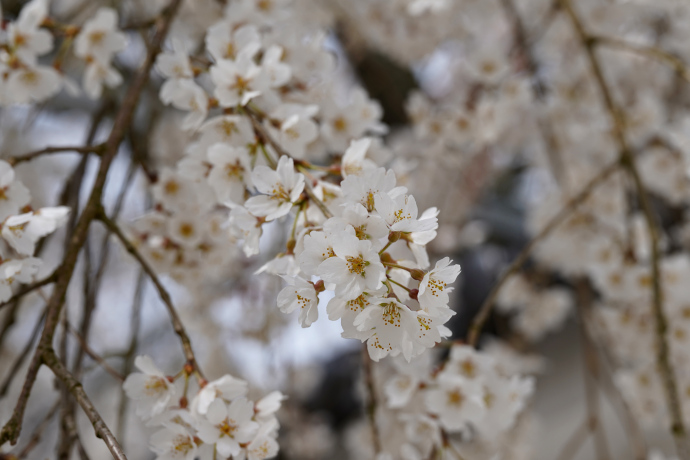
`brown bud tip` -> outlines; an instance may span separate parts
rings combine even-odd
[[[173,381],[174,383],[175,377],[173,376],[167,376],[166,378],[168,381],[172,383]]]
[[[319,293],[325,291],[324,281],[322,280],[320,280],[315,283],[314,282],[314,287],[317,293]]]
[[[388,240],[391,242],[395,242],[399,240],[401,236],[401,232],[398,231],[394,231],[389,234]]]
[[[286,245],[287,249],[287,254],[294,254],[294,250],[296,246],[296,241],[295,239],[292,239],[288,240]]]
[[[417,289],[413,289],[409,291],[409,297],[414,300],[417,300],[418,298],[419,290]]]
[[[185,397],[187,396],[182,396],[179,401],[179,405],[181,409],[186,409],[188,405],[188,399]]]
[[[199,379],[198,383],[200,388],[204,388],[208,383],[208,381],[207,380],[202,378],[203,379]]]
[[[186,363],[184,367],[184,371],[187,375],[191,375],[194,371],[194,367],[193,364],[188,362],[189,363]]]
[[[425,274],[425,272],[421,270],[417,269],[412,269],[414,270],[410,270],[411,277],[416,280],[420,282],[423,278]]]
[[[395,261],[388,252],[384,252],[380,257],[382,263],[395,263]]]

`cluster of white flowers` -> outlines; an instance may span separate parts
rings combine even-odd
[[[534,378],[517,375],[537,370],[534,366],[514,355],[507,357],[495,352],[498,348],[493,347],[487,352],[480,353],[465,345],[454,345],[450,351],[450,355],[441,368],[432,369],[431,360],[416,360],[410,364],[403,361],[393,361],[395,369],[393,376],[386,380],[383,389],[386,400],[386,407],[395,414],[388,431],[402,431],[407,435],[402,442],[384,443],[386,452],[393,458],[416,460],[428,458],[433,451],[447,451],[447,446],[450,441],[457,451],[470,458],[488,458],[499,453],[505,453],[505,442],[513,431],[534,390]]]
[[[0,160],[0,223],[0,234],[2,238],[2,247],[0,247],[0,302],[7,301],[12,295],[12,286],[14,282],[27,283],[33,281],[41,266],[43,260],[34,256],[36,244],[40,239],[49,234],[65,223],[70,209],[64,206],[56,207],[47,207],[33,210],[29,204],[31,200],[30,192],[21,181],[15,178],[15,171],[7,162]]]
[[[386,130],[380,122],[381,109],[360,90],[353,91],[346,105],[327,104],[321,91],[333,91],[324,78],[330,67],[320,48],[300,49],[293,29],[280,29],[271,15],[263,12],[256,24],[243,21],[250,13],[249,2],[229,5],[224,19],[209,28],[205,38],[206,57],[191,59],[183,43],[175,42],[171,51],[160,54],[156,67],[166,78],[160,92],[161,101],[188,112],[182,127],[197,131],[175,171],[165,170],[153,188],[158,210],[142,218],[132,229],[147,248],[143,251],[161,270],[180,263],[182,274],[189,266],[179,247],[210,250],[200,216],[219,205],[230,206],[229,232],[242,241],[245,255],[258,254],[263,225],[294,214],[287,250],[262,269],[285,277],[289,284],[278,296],[279,308],[286,312],[300,310],[300,322],[305,328],[317,319],[318,294],[326,289],[335,293],[328,306],[329,319],[342,321],[345,336],[366,341],[373,360],[402,352],[409,360],[450,334],[444,324],[454,313],[448,306],[448,295],[460,269],[446,258],[426,273],[429,263],[425,247],[436,235],[438,212],[434,207],[420,214],[413,196],[397,185],[394,172],[380,168],[371,160],[381,148],[379,139],[358,136]],[[309,51],[313,62],[323,62],[300,82],[282,56]],[[329,152],[343,152],[341,163],[330,169],[312,164],[306,158],[321,158]],[[223,111],[207,120],[210,108]],[[291,43],[296,49],[283,48],[275,43]],[[209,82],[214,88],[211,96],[204,88]],[[213,270],[213,265],[204,264],[200,271]]]
[[[116,11],[110,8],[100,8],[94,17],[85,22],[82,27],[55,23],[49,16],[49,0],[32,0],[23,7],[16,21],[10,23],[0,33],[0,106],[43,102],[55,95],[64,87],[68,92],[74,95],[79,93],[78,85],[61,73],[62,61],[67,50],[74,44],[74,55],[86,62],[83,86],[86,93],[90,98],[96,99],[101,96],[104,83],[107,87],[116,87],[122,83],[122,77],[111,65],[113,56],[124,49],[126,44],[126,36],[117,29],[118,16]],[[62,37],[62,44],[59,51],[53,58],[53,65],[46,65],[39,63],[39,58],[49,55],[54,49],[55,36]]]
[[[193,399],[188,403],[187,394],[190,375],[184,370],[179,374],[185,382],[184,394],[180,394],[179,388],[175,385],[176,377],[166,377],[149,356],[138,356],[135,361],[136,367],[141,371],[130,374],[122,386],[129,397],[137,402],[137,415],[149,425],[160,428],[151,436],[150,445],[159,460],[208,460],[222,458],[261,460],[273,457],[279,452],[276,439],[279,426],[276,414],[284,397],[279,391],[272,392],[256,402],[247,399],[248,383],[229,374],[210,382],[200,381],[200,387]]]
[[[689,165],[690,140],[687,96],[679,88],[687,73],[690,6],[667,2],[572,2],[591,40],[581,40],[566,9],[547,1],[413,0],[315,1],[311,0],[185,0],[154,66],[162,80],[152,79],[160,101],[146,101],[140,108],[169,106],[183,114],[181,123],[169,115],[151,122],[161,135],[148,146],[167,155],[148,175],[153,207],[127,227],[125,232],[156,273],[169,275],[206,304],[205,288],[262,257],[258,272],[280,276],[287,285],[267,295],[306,329],[319,319],[319,308],[342,326],[342,337],[365,341],[369,357],[377,362],[391,355],[398,373],[390,380],[370,384],[387,395],[382,427],[398,433],[383,443],[385,456],[415,460],[454,448],[462,458],[530,458],[505,453],[504,445],[522,438],[534,385],[530,366],[506,344],[454,345],[440,365],[428,350],[452,335],[447,323],[455,313],[449,296],[461,270],[447,255],[486,237],[475,220],[508,220],[511,212],[525,218],[527,235],[536,235],[575,198],[592,178],[617,161],[620,169],[603,179],[533,251],[531,272],[511,277],[494,302],[516,343],[533,343],[564,326],[574,311],[600,354],[610,359],[613,380],[642,427],[669,426],[671,419],[657,352],[659,337],[669,344],[669,358],[686,422],[690,417],[690,310],[684,282],[690,275]],[[161,429],[150,440],[158,458],[267,458],[278,454],[276,412],[283,396],[276,392],[255,403],[247,399],[247,383],[229,375],[210,383],[201,381],[195,397],[187,403],[187,384],[195,370],[168,379],[149,359],[141,356],[124,386],[143,418]],[[134,2],[120,10],[101,8],[79,25],[65,25],[49,16],[49,0],[32,0],[0,30],[0,106],[43,102],[64,89],[74,93],[76,86],[63,70],[70,55],[84,65],[82,88],[94,100],[123,81],[117,56],[129,41],[146,44],[146,39],[118,29],[120,15],[156,17],[165,2]],[[29,194],[8,163],[0,162],[0,302],[12,296],[12,282],[33,282],[41,260],[33,258],[36,242],[65,222],[67,207],[30,209]],[[387,127],[383,122],[383,108],[349,75],[374,50],[394,59],[383,65],[412,67],[419,84],[405,101],[409,127]],[[497,217],[477,204],[482,197],[490,202],[510,180],[511,196],[501,198],[511,209]],[[641,175],[641,186],[630,179],[621,161],[620,132]],[[657,281],[669,330],[662,338],[651,306]],[[659,226],[659,278],[653,279],[654,257],[647,220]],[[588,48],[596,48],[604,76],[593,73]],[[146,29],[157,21],[127,21],[126,30]],[[639,188],[647,190],[654,216],[646,216]],[[590,294],[575,310],[575,290]],[[481,264],[498,266],[496,254],[489,254]],[[335,60],[342,55],[351,59],[352,68]]]

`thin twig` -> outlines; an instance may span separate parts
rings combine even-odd
[[[513,0],[501,0],[501,5],[513,23],[515,43],[522,55],[525,62],[525,66],[530,76],[533,97],[540,105],[544,105],[547,94],[547,85],[539,71],[539,64],[536,58],[535,53],[528,39],[524,24]],[[564,168],[561,153],[560,145],[548,118],[543,115],[543,110],[537,110],[536,122],[544,144],[544,150],[554,177],[557,181],[562,182],[564,178],[563,172]]]
[[[101,417],[99,413],[86,394],[80,382],[73,377],[55,354],[54,350],[50,349],[43,355],[43,361],[63,383],[80,405],[92,424],[97,436],[103,440],[109,449],[115,460],[126,460],[126,457],[119,444]]]
[[[687,82],[690,82],[690,70],[683,60],[675,55],[660,48],[652,46],[639,45],[619,38],[593,35],[588,38],[595,45],[601,45],[615,48],[627,51],[644,56],[649,57],[662,62],[669,66],[682,78]]]
[[[139,101],[139,96],[147,83],[154,63],[182,0],[172,0],[169,6],[161,15],[156,32],[151,42],[151,47],[140,69],[134,78],[125,95],[104,148],[99,169],[94,180],[92,190],[73,233],[58,273],[54,289],[48,303],[46,320],[39,344],[30,364],[23,387],[11,416],[0,432],[0,446],[9,441],[14,445],[19,437],[26,406],[40,367],[47,359],[56,356],[52,347],[54,336],[68,287],[70,283],[80,251],[87,237],[90,226],[101,209],[101,200],[107,176],[113,160],[126,133]],[[124,454],[115,450],[113,442],[105,441],[115,458],[124,459]],[[52,368],[63,371],[60,376],[73,378],[59,362]],[[91,419],[95,414],[88,414]]]
[[[495,284],[474,318],[469,330],[467,343],[473,346],[477,344],[481,330],[488,319],[500,291],[509,278],[518,271],[527,260],[538,243],[544,239],[574,212],[578,206],[588,199],[595,189],[620,167],[620,161],[615,161],[590,179],[580,192],[568,200],[564,206],[523,249],[503,273]]]
[[[48,284],[52,283],[56,280],[57,276],[57,270],[45,278],[42,279],[33,283],[24,285],[20,287],[18,291],[14,294],[6,301],[0,304],[0,309],[14,303],[27,294]]]
[[[248,116],[253,126],[255,132],[259,137],[259,141],[263,143],[267,143],[272,146],[279,156],[286,156],[291,157],[270,135],[261,123],[260,116],[256,111],[249,107],[245,107],[243,110]],[[311,202],[315,204],[324,215],[327,218],[334,217],[332,213],[322,201],[316,196],[312,187],[308,180],[305,180],[305,188],[304,190]],[[296,160],[296,168],[303,172],[300,160]]]
[[[71,326],[71,324],[67,323],[68,329],[73,336],[77,339],[85,353],[100,365],[105,370],[118,381],[123,382],[125,380],[124,376],[117,371],[111,366],[99,355],[90,348],[88,344],[82,336]]]
[[[53,406],[46,415],[36,428],[31,438],[25,447],[17,454],[17,458],[21,459],[26,457],[39,443],[41,439],[43,432],[52,419],[55,415],[60,407],[61,401],[58,399]]]
[[[129,375],[133,366],[134,359],[138,344],[138,338],[141,322],[141,310],[146,283],[143,268],[140,268],[132,306],[132,310],[129,329],[131,335],[129,345],[124,355],[123,371],[123,375]],[[125,444],[124,438],[125,434],[125,426],[127,406],[129,399],[121,387],[120,394],[120,400],[117,413],[116,435],[121,441],[124,446]]]
[[[44,310],[39,317],[29,338],[23,349],[9,370],[4,382],[0,386],[0,398],[6,395],[15,377],[19,374],[19,370],[32,349],[39,335],[46,313]]]
[[[125,248],[137,261],[152,281],[168,311],[172,321],[174,330],[180,339],[185,356],[188,362],[199,375],[202,379],[204,377],[202,372],[195,357],[189,337],[179,316],[175,308],[171,297],[159,279],[155,272],[134,246],[127,238],[118,226],[101,211],[99,214],[99,220],[118,238]]]
[[[587,279],[579,279],[576,283],[576,310],[578,314],[578,323],[580,327],[580,332],[582,348],[583,370],[583,377],[585,388],[587,417],[594,437],[594,444],[598,460],[606,460],[610,458],[608,446],[605,434],[605,428],[601,421],[600,400],[599,393],[596,383],[599,379],[600,371],[596,356],[597,352],[586,330],[585,310],[591,308],[592,294]]]
[[[561,4],[569,17],[588,58],[592,71],[604,101],[605,107],[613,123],[613,133],[621,152],[621,159],[633,181],[648,229],[651,259],[652,285],[652,309],[656,324],[655,330],[657,346],[657,365],[662,378],[667,405],[671,419],[671,429],[676,445],[677,453],[681,460],[690,460],[690,446],[688,442],[686,429],[681,410],[681,405],[676,378],[671,362],[669,345],[667,339],[668,320],[664,312],[660,268],[659,233],[649,197],[641,178],[633,155],[626,138],[625,120],[615,103],[594,48],[596,43],[587,32],[569,0],[561,0]]]
[[[68,153],[91,154],[95,154],[100,155],[103,151],[106,145],[102,144],[97,145],[75,146],[66,146],[48,147],[19,156],[11,157],[6,160],[10,165],[14,166],[21,163],[30,161],[38,157],[51,154]]]

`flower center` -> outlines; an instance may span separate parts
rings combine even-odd
[[[233,164],[226,164],[225,169],[228,178],[237,178],[241,180],[243,179],[244,167],[241,165],[239,160],[235,160],[237,161]]]
[[[230,419],[226,418],[222,423],[218,425],[218,428],[221,433],[221,437],[226,436],[234,438],[234,433],[237,431],[238,427],[234,422],[235,421]]]
[[[173,440],[173,447],[174,451],[179,453],[186,454],[192,450],[194,446],[189,436],[181,435],[177,435]]]
[[[392,302],[387,304],[383,304],[384,310],[382,317],[383,321],[388,324],[396,327],[400,327],[400,314],[397,305]]]
[[[363,260],[361,255],[358,257],[354,257],[350,256],[346,257],[346,259],[350,273],[361,275],[363,278],[365,275],[365,267],[370,263]]]
[[[151,376],[146,382],[145,387],[145,391],[147,395],[152,396],[165,392],[167,388],[166,382],[161,377],[155,377]]]
[[[277,183],[274,187],[271,193],[271,198],[274,199],[281,201],[290,201],[290,196],[281,183]]]
[[[456,406],[461,406],[464,400],[464,396],[463,395],[460,391],[456,389],[448,393],[447,397],[448,401],[448,404]]]

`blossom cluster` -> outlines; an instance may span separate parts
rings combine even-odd
[[[538,370],[532,364],[515,356],[506,357],[492,351],[480,353],[465,345],[455,345],[451,348],[449,357],[440,368],[430,372],[424,361],[411,364],[396,362],[396,372],[384,385],[387,407],[395,411],[407,438],[403,444],[395,446],[400,452],[389,452],[394,458],[417,459],[427,458],[435,450],[440,451],[444,449],[444,438],[451,436],[458,449],[466,456],[483,456],[495,455],[501,448],[526,406],[534,391],[534,379],[518,374]]]
[[[15,172],[8,162],[0,160],[0,229],[0,236],[2,236],[2,246],[0,250],[0,302],[6,302],[12,295],[12,285],[19,283],[29,283],[35,280],[37,274],[42,264],[42,260],[34,255],[37,243],[40,239],[53,232],[66,222],[69,212],[69,208],[63,206],[55,207],[46,207],[35,210],[29,205],[31,199],[30,192],[22,182],[15,177]]]
[[[210,382],[200,381],[200,388],[191,401],[186,400],[190,375],[183,370],[185,385],[184,394],[180,394],[179,388],[175,384],[176,377],[168,377],[158,368],[150,357],[144,355],[136,357],[135,364],[140,372],[131,373],[124,382],[123,387],[128,397],[137,402],[137,415],[158,430],[151,436],[150,445],[159,460],[184,460],[225,458],[259,460],[273,457],[278,453],[277,434],[279,426],[276,414],[284,397],[279,391],[273,392],[255,402],[247,399],[248,383],[229,374]]]
[[[73,55],[85,63],[83,82],[84,92],[93,100],[101,97],[104,85],[111,88],[118,86],[122,83],[122,77],[112,65],[113,56],[126,47],[126,36],[117,28],[118,16],[116,11],[110,8],[100,8],[93,18],[86,21],[81,27],[56,23],[49,16],[49,0],[32,0],[23,7],[16,21],[10,23],[0,33],[0,106],[42,102],[56,95],[63,88],[74,97],[80,93],[78,85],[60,71],[66,54],[73,44]],[[54,48],[56,35],[62,38],[60,49],[53,57],[53,65],[47,65],[40,63],[49,57]]]

